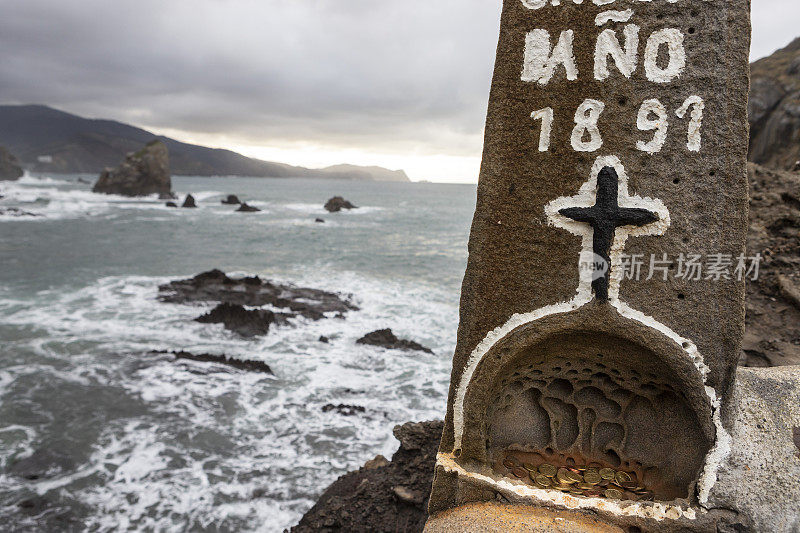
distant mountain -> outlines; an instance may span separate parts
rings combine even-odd
[[[249,158],[229,150],[215,149],[184,143],[115,121],[87,119],[41,105],[0,106],[0,145],[6,146],[28,169],[38,172],[99,174],[104,168],[119,166],[127,153],[141,149],[145,144],[157,138],[163,141],[169,149],[171,172],[177,175],[330,178],[370,181],[409,181],[404,171],[392,171],[378,167],[362,167],[344,165],[318,170]]]

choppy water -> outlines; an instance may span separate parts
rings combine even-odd
[[[4,530],[280,531],[294,524],[332,480],[378,453],[391,454],[397,445],[390,432],[394,424],[443,416],[457,322],[458,290],[466,259],[466,241],[474,200],[474,186],[364,183],[299,180],[176,178],[173,187],[180,193],[193,192],[200,206],[198,210],[169,209],[153,198],[133,199],[93,194],[73,176],[0,182],[0,207],[16,206],[45,216],[37,218],[0,217],[0,521]],[[157,303],[157,285],[213,268],[352,294],[361,309],[341,321],[300,322],[297,328],[275,328],[262,339],[245,340],[216,326],[191,321],[211,307]],[[152,349],[215,353],[268,362],[275,377],[146,354]],[[434,349],[436,356],[354,345],[356,338],[383,326]],[[32,482],[9,472],[15,461],[42,451],[60,456],[51,472]],[[320,206],[337,193],[364,207],[353,212],[329,215]],[[265,211],[241,215],[219,200],[231,192]],[[349,417],[320,409],[327,403],[362,405],[367,413]],[[317,342],[320,334],[332,338],[331,345]],[[314,224],[317,215],[328,223]]]

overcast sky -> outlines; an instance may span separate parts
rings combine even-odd
[[[406,169],[414,180],[476,182],[482,142],[482,132],[499,25],[500,0],[0,0],[0,103],[42,103],[89,117],[116,119],[190,142],[233,149],[251,156],[312,167],[348,162]],[[753,0],[753,58],[764,57],[800,35],[800,0]]]

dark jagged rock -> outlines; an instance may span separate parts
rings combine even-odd
[[[273,375],[272,369],[265,363],[261,361],[230,358],[224,355],[202,354],[194,354],[183,351],[154,351],[150,354],[159,355],[172,355],[178,360],[187,360],[196,362],[220,364],[240,370],[254,372],[258,372]]]
[[[318,342],[328,344],[330,343],[330,339],[328,337],[324,336],[320,336],[318,340]]]
[[[241,204],[239,208],[235,211],[238,212],[252,213],[255,212],[261,212],[261,209],[248,205],[246,202]]]
[[[224,205],[238,205],[242,203],[236,195],[229,195],[224,199],[220,201]]]
[[[4,215],[16,217],[41,217],[42,215],[25,211],[15,207],[8,207],[6,208],[0,208],[0,215]]]
[[[8,469],[8,473],[31,481],[56,477],[70,471],[74,470],[75,464],[71,457],[56,450],[51,448],[42,448],[37,450],[31,456],[15,461]]]
[[[315,221],[315,223],[325,223],[325,220],[321,218],[316,218]]]
[[[171,208],[177,208],[178,206],[175,202],[171,201],[167,202],[166,202],[165,206]]]
[[[186,198],[181,206],[183,208],[197,208],[197,205],[195,199],[191,194],[187,194]]]
[[[166,198],[172,198],[171,181],[169,166],[169,156],[165,144],[160,141],[153,141],[137,152],[128,154],[124,162],[115,169],[105,169],[92,190],[96,193],[117,194],[127,196],[144,196],[152,194],[170,195]]]
[[[286,309],[292,314],[299,315],[314,320],[324,319],[327,313],[343,314],[349,311],[359,309],[348,300],[334,293],[308,288],[301,288],[262,280],[257,277],[233,279],[217,269],[197,275],[191,279],[176,281],[159,287],[159,299],[164,302],[172,303],[217,302],[234,304],[251,307],[271,306],[280,309]]]
[[[750,226],[748,236],[748,255],[761,254],[763,258],[757,281],[748,281],[746,304],[747,308],[746,329],[743,345],[743,352],[740,364],[746,366],[779,366],[800,364],[800,308],[794,296],[800,291],[800,175],[772,170],[751,164],[749,168],[750,186]]]
[[[751,129],[750,136],[750,160],[756,163],[783,170],[792,170],[800,158],[800,37],[786,47],[767,57],[753,63],[751,67],[751,89],[748,109]]]
[[[346,416],[353,416],[353,415],[366,412],[366,409],[362,406],[342,404],[335,405],[333,404],[328,404],[322,407],[322,412],[327,413],[333,411],[341,415]]]
[[[357,207],[350,202],[346,200],[340,196],[335,196],[327,201],[324,207],[327,211],[332,213],[341,211],[343,209],[356,209]]]
[[[357,340],[358,344],[372,345],[392,349],[420,351],[431,354],[435,353],[430,349],[413,341],[398,339],[394,334],[391,329],[384,329],[372,332]]]
[[[235,332],[244,337],[251,337],[265,335],[269,332],[270,325],[276,321],[275,313],[268,310],[250,310],[246,309],[241,305],[226,303],[222,303],[206,314],[196,319],[197,322],[204,323],[220,323],[224,325],[225,329]]]
[[[304,515],[299,524],[292,529],[291,533],[310,533],[347,531],[417,533],[423,530],[427,516],[426,506],[430,493],[435,461],[444,422],[435,422],[409,423],[394,428],[394,434],[401,445],[388,464],[376,458],[357,471],[351,472],[341,477],[326,490],[315,505]]]
[[[23,176],[24,172],[20,165],[16,157],[3,147],[0,147],[0,181],[13,181],[17,180]]]

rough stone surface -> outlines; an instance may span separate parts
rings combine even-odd
[[[305,514],[298,525],[291,529],[292,533],[356,532],[418,533],[422,531],[427,518],[426,505],[430,491],[431,478],[443,422],[408,423],[394,428],[394,435],[401,443],[390,464],[385,464],[376,458],[359,470],[342,476],[326,490],[312,509]]]
[[[369,333],[356,341],[359,344],[371,345],[383,347],[389,349],[394,349],[416,351],[421,351],[427,353],[433,354],[432,350],[416,342],[397,338],[394,334],[391,329],[383,329]]]
[[[340,196],[335,196],[327,201],[324,207],[327,211],[332,213],[339,212],[343,209],[349,210],[358,208],[354,205]]]
[[[153,141],[137,152],[128,154],[124,162],[115,169],[107,169],[103,171],[93,188],[93,192],[129,196],[144,196],[152,194],[171,195],[171,179],[169,167],[169,157],[167,147],[160,141]]]
[[[752,78],[749,108],[751,130],[750,145],[750,160],[763,165],[784,170],[794,170],[800,160],[800,37],[786,47],[765,58],[755,62],[751,68]]]
[[[23,176],[24,172],[15,156],[9,152],[6,148],[0,146],[0,181],[13,181],[17,180]]]
[[[748,255],[762,254],[762,260],[758,280],[748,282],[746,328],[740,365],[756,367],[794,365],[800,364],[800,302],[797,297],[800,287],[800,175],[768,169],[751,163],[749,167],[750,183],[750,229],[748,235]]]
[[[742,528],[737,531],[788,533],[800,532],[800,450],[794,440],[795,434],[800,426],[800,366],[769,369],[739,369],[734,397],[729,409],[732,425],[733,450],[720,469],[718,480],[711,495],[710,506],[739,510]]]
[[[478,533],[624,533],[624,529],[604,523],[590,514],[567,511],[555,511],[547,509],[515,506],[497,503],[475,503],[444,512],[431,518],[424,529],[424,533],[463,533],[468,531]]]
[[[547,2],[535,0],[505,0],[487,120],[483,158],[461,302],[460,321],[444,435],[431,501],[431,512],[494,498],[496,489],[511,498],[527,493],[497,465],[510,449],[555,459],[592,462],[633,471],[655,491],[658,502],[673,501],[666,530],[715,528],[719,517],[691,520],[705,463],[718,435],[710,394],[727,401],[740,353],[744,324],[745,279],[732,273],[711,277],[704,269],[720,254],[733,260],[744,254],[747,231],[747,114],[749,33],[749,1],[741,0],[625,2]],[[675,272],[680,256],[698,255],[704,270],[699,280]],[[593,260],[592,252],[612,266],[594,278],[580,263]],[[651,256],[661,261],[665,254],[673,269],[647,277]],[[624,257],[642,260],[644,277],[622,271]],[[533,502],[530,495],[515,503]]]

